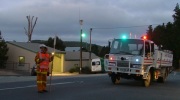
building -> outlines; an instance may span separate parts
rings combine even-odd
[[[7,42],[7,45],[9,49],[7,56],[8,56],[7,67],[9,69],[21,70],[26,71],[30,71],[33,66],[35,65],[34,58],[37,52],[39,52],[39,43],[19,42],[9,42],[11,41]],[[81,65],[80,64],[80,52],[78,51],[63,51],[55,50],[55,57],[54,55],[53,66],[53,72],[59,73],[68,72],[70,68]],[[88,66],[90,65],[89,60],[89,52],[82,52],[82,67]],[[48,51],[51,53],[52,52],[54,52],[54,49],[50,47],[48,47]],[[91,58],[98,58],[97,56],[92,53]]]
[[[79,51],[76,51],[72,52],[66,52],[65,59],[65,64],[64,62],[65,66],[64,70],[68,71],[69,69],[73,67],[80,66],[80,52]],[[90,67],[91,61],[89,61],[89,52],[82,52],[82,67]],[[99,57],[92,53],[91,54],[91,59],[98,58],[99,58]]]
[[[7,55],[8,56],[7,67],[9,69],[21,70],[26,71],[30,71],[31,69],[35,64],[34,58],[35,58],[37,52],[39,52],[39,45],[41,45],[37,43],[21,42],[7,42],[7,45],[9,49]],[[57,72],[64,72],[63,68],[64,58],[65,52],[57,50],[55,50],[55,58],[54,56],[53,66],[53,70]],[[48,50],[51,54],[51,52],[54,52],[54,49],[49,47],[48,46]]]

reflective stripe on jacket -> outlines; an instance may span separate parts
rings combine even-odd
[[[39,59],[43,59],[43,61],[39,63],[40,70],[41,69],[48,69],[49,66],[50,56],[48,53],[43,53],[39,52],[38,55],[39,55]]]

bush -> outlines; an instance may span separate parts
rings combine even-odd
[[[82,73],[86,74],[90,74],[91,73],[91,69],[87,66],[83,67],[82,68]],[[80,71],[80,67],[74,67],[70,69],[69,72],[71,73],[75,72],[79,72]]]
[[[75,72],[79,72],[80,67],[74,67],[70,69],[69,72],[71,73]]]

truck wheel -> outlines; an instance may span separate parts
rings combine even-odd
[[[151,74],[152,73],[148,72],[147,79],[145,79],[143,80],[143,84],[145,87],[149,87],[151,83]]]
[[[111,76],[112,83],[115,84],[119,84],[120,82],[120,76],[114,74],[114,75]]]
[[[162,77],[159,77],[157,81],[157,82],[164,83],[166,81],[168,74],[168,72],[166,70]]]

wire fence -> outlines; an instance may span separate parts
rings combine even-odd
[[[0,71],[0,75],[30,75],[30,71],[31,71],[30,67],[30,63],[25,63],[11,62],[6,62],[5,64],[5,68],[1,68]]]
[[[11,62],[7,62],[5,66],[6,66],[5,69],[12,70],[26,71],[29,71],[30,69],[30,63],[23,63]]]

